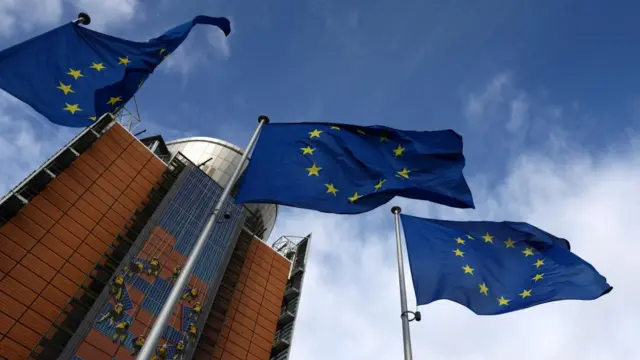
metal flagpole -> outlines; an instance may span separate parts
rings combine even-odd
[[[421,316],[419,312],[408,311],[404,269],[402,246],[400,230],[400,220],[399,215],[401,211],[401,207],[395,206],[390,209],[395,218],[395,229],[397,253],[398,270],[400,290],[401,310],[401,315],[403,335],[404,353],[404,360],[413,360],[411,343],[409,323],[414,320],[419,321],[421,320]],[[412,319],[409,318],[409,314],[413,315]]]
[[[237,180],[248,155],[252,150],[259,135],[262,126],[269,123],[269,117],[262,115],[258,119],[259,123],[257,128],[254,133],[228,183],[215,206],[215,207],[203,230],[199,236],[184,265],[180,274],[171,291],[145,342],[137,357],[138,360],[150,360],[154,353],[156,347],[169,320],[175,305],[181,298],[182,292],[190,277],[194,266],[209,236],[216,221],[217,216],[223,207],[229,195],[234,184]]]

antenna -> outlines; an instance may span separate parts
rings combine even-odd
[[[133,101],[134,112],[130,111],[127,107],[122,107],[116,112],[114,116],[119,123],[130,132],[133,132],[138,125],[142,122],[140,115],[136,97],[134,94],[131,100]],[[131,102],[130,100],[129,107],[130,107]]]

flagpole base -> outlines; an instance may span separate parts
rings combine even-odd
[[[73,22],[77,24],[88,25],[91,23],[91,19],[89,15],[88,14],[84,12],[80,12],[78,15],[78,18]]]
[[[391,211],[393,214],[397,214],[401,213],[401,208],[398,206],[394,206],[391,209]]]
[[[259,123],[262,122],[266,125],[270,123],[270,120],[268,116],[264,115],[260,115],[258,118],[258,121]]]

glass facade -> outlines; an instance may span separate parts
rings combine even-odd
[[[161,218],[158,225],[177,239],[173,250],[184,256],[188,256],[221,194],[223,189],[204,173],[193,167],[187,177]],[[225,220],[221,217],[210,236],[199,261],[195,267],[194,273],[203,283],[210,283],[214,274],[218,273],[221,259],[224,252],[227,248],[232,236],[244,221],[242,207],[234,205],[232,201],[228,201],[222,211],[230,214],[230,219]]]
[[[225,141],[213,138],[203,137],[193,137],[171,141],[166,143],[168,149],[172,154],[181,153],[198,166],[214,180],[223,187],[227,186],[234,170],[238,165],[244,150],[232,144]],[[253,213],[259,215],[260,224],[264,230],[261,234],[255,234],[263,240],[267,240],[274,226],[278,210],[277,205],[269,204],[245,204],[248,209]]]

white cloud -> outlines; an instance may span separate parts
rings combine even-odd
[[[186,75],[194,68],[196,64],[202,60],[202,55],[197,51],[192,51],[190,42],[188,39],[168,57],[163,62],[160,68],[165,71],[176,72],[182,75]]]
[[[640,176],[640,147],[630,146],[625,150],[592,156],[583,152],[566,152],[559,155],[523,154],[513,164],[503,184],[496,189],[474,187],[478,207],[477,211],[458,211],[409,200],[397,200],[392,203],[402,205],[404,213],[427,217],[432,216],[454,219],[481,219],[527,221],[571,241],[573,251],[594,265],[614,287],[613,292],[595,301],[566,301],[547,304],[501,316],[479,317],[457,304],[443,301],[420,307],[424,321],[411,325],[415,359],[639,359],[640,351],[633,343],[640,312],[633,300],[640,296],[640,286],[633,272],[640,243],[635,236],[640,230],[636,217],[640,210],[640,194],[637,190],[637,180]],[[299,210],[283,211],[274,234],[313,235],[307,273],[295,332],[292,358],[313,359],[402,359],[402,344],[392,216],[389,205],[363,216],[335,216]],[[408,279],[410,306],[415,303],[411,283]]]
[[[2,163],[2,171],[0,171],[0,194],[4,195],[72,138],[78,130],[56,126],[41,118],[24,104],[4,92],[0,91],[0,150],[0,163]]]
[[[528,111],[530,106],[526,95],[522,94],[510,102],[510,115],[506,127],[509,131],[514,132],[523,126],[528,120],[529,115]]]
[[[224,33],[216,27],[204,25],[195,28],[181,46],[168,57],[160,68],[166,71],[179,73],[184,76],[189,74],[191,71],[207,62],[211,56],[217,56],[225,59],[229,58],[231,54],[230,50],[229,37],[225,37]],[[205,30],[206,43],[204,44],[198,33]]]
[[[9,37],[21,31],[30,31],[37,28],[45,31],[52,27],[58,26],[65,22],[74,20],[77,13],[81,11],[86,12],[91,16],[91,23],[89,27],[94,30],[103,31],[107,28],[132,21],[138,14],[140,8],[138,0],[32,0],[0,0],[0,36]],[[67,9],[73,12],[68,19],[61,17]]]
[[[229,36],[225,36],[223,32],[216,28],[212,28],[207,31],[207,40],[214,48],[219,54],[225,58],[228,58],[230,55],[230,51],[229,38],[231,34]]]
[[[505,87],[509,86],[511,82],[511,75],[508,73],[501,73],[494,77],[485,88],[483,92],[479,93],[471,93],[466,101],[464,111],[466,116],[471,120],[477,120],[483,117],[489,109],[505,101],[504,96]]]
[[[110,26],[130,22],[137,14],[135,13],[141,9],[137,0],[68,0],[77,11],[82,11],[88,13],[91,17],[91,23],[89,26],[92,30],[101,31]]]
[[[52,26],[56,25],[60,22],[62,13],[62,0],[0,0],[0,36],[8,37],[13,35],[18,31],[28,31],[37,26]]]
[[[530,95],[527,91],[517,88],[510,73],[504,72],[493,77],[482,91],[474,92],[468,95],[463,105],[463,113],[466,119],[478,128],[489,128],[497,123],[502,125],[506,131],[512,134],[520,133],[522,136],[531,126],[531,122],[543,122],[553,124],[553,120],[557,120],[562,109],[549,104],[544,104],[542,100]]]

